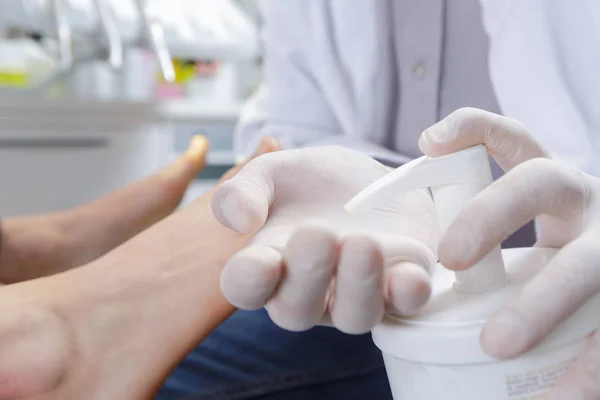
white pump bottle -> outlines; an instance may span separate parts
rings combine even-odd
[[[394,400],[520,400],[541,399],[552,388],[569,364],[582,350],[586,337],[600,327],[600,294],[593,297],[554,331],[552,335],[529,352],[513,360],[501,361],[490,357],[482,349],[479,338],[483,325],[494,314],[549,262],[557,250],[538,248],[500,250],[499,246],[469,270],[453,273],[437,263],[432,275],[433,291],[431,301],[416,315],[408,318],[389,316],[372,331],[374,343],[382,350]],[[394,198],[411,191],[427,187],[431,188],[441,231],[444,232],[461,209],[481,190],[493,181],[486,147],[480,145],[445,156],[436,158],[421,157],[391,172],[364,189],[345,206],[350,213],[362,213],[385,204]]]

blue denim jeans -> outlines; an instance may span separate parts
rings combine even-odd
[[[264,310],[250,312],[238,311],[197,347],[171,375],[158,395],[156,400],[234,400],[238,399],[287,400],[325,399],[330,400],[354,400],[374,398],[380,400],[392,400],[380,351],[375,347],[369,334],[356,336],[346,335],[332,328],[318,327],[306,332],[299,333],[287,332],[274,325]]]

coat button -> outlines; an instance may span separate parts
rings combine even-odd
[[[426,73],[426,66],[424,62],[417,62],[413,67],[412,72],[414,77],[420,78],[424,77]]]

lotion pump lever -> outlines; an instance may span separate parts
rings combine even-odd
[[[424,156],[414,160],[392,171],[367,187],[347,203],[345,207],[348,212],[358,214],[386,204],[394,198],[412,191],[429,187],[431,189],[441,231],[445,231],[462,208],[470,202],[474,196],[493,181],[487,150],[482,144],[441,157],[435,158]],[[455,273],[455,288],[460,291],[476,292],[492,290],[506,283],[506,274],[500,246],[496,246],[485,258],[469,269]]]

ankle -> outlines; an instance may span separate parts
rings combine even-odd
[[[4,310],[0,317],[0,352],[3,356],[0,360],[0,399],[14,398],[50,392],[62,384],[64,380],[68,378],[69,369],[73,366],[73,361],[76,356],[76,343],[73,339],[72,332],[65,320],[50,308],[43,305],[32,304],[22,300],[28,297],[19,292],[14,292],[14,297],[10,286],[2,289],[8,292],[13,307]]]

